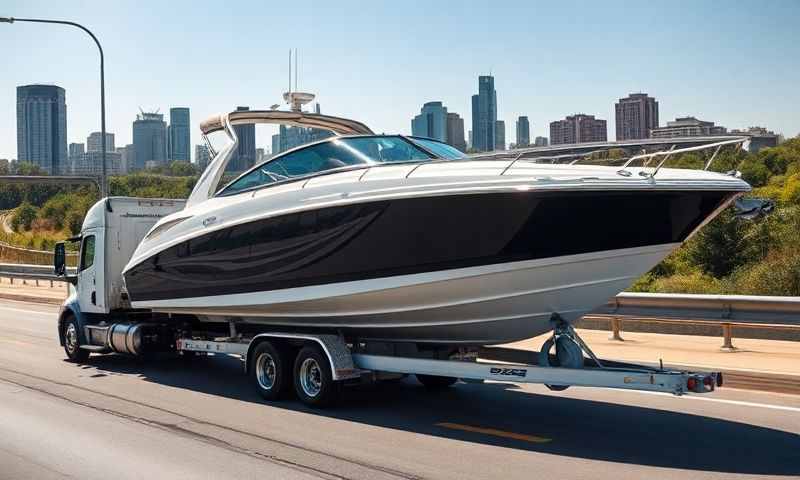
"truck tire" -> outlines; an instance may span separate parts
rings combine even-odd
[[[308,345],[301,349],[294,362],[294,382],[296,394],[301,401],[310,407],[319,408],[333,404],[338,398],[340,391],[340,383],[333,380],[330,362],[322,350],[316,345]]]
[[[456,377],[442,376],[427,375],[421,374],[415,374],[417,380],[428,389],[441,389],[446,388],[456,383],[458,379]]]
[[[291,367],[290,360],[287,350],[269,341],[263,341],[257,345],[251,355],[251,364],[249,370],[254,385],[259,394],[268,401],[278,400],[284,396],[291,382]]]
[[[70,362],[78,363],[82,363],[88,360],[90,353],[88,350],[81,349],[80,345],[78,325],[75,317],[70,315],[64,322],[64,349],[67,357]]]

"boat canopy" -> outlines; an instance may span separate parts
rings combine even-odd
[[[231,125],[252,124],[260,123],[267,124],[279,124],[295,126],[316,128],[328,130],[340,135],[374,134],[372,130],[361,122],[349,119],[313,113],[272,110],[240,110],[225,114],[218,114],[207,119],[200,124],[200,129],[204,135],[225,130],[225,116]]]

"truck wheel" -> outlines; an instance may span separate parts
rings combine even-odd
[[[280,399],[285,393],[291,381],[291,367],[286,350],[278,347],[269,341],[263,341],[257,345],[251,355],[251,364],[249,370],[255,386],[260,395],[267,400],[271,401]]]
[[[428,389],[440,389],[448,387],[456,383],[458,379],[456,377],[442,376],[427,375],[421,374],[415,374],[417,380]]]
[[[77,363],[85,362],[90,357],[90,352],[80,348],[78,329],[77,321],[72,315],[66,319],[64,326],[64,350],[69,361]]]
[[[310,345],[302,348],[295,359],[294,368],[294,381],[295,389],[299,399],[307,405],[315,408],[327,406],[335,402],[340,392],[340,384],[333,381],[330,363],[327,357],[317,345]]]

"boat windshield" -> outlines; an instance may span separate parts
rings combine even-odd
[[[409,162],[421,162],[435,160],[434,156],[411,142],[399,136],[367,136],[361,137],[336,138],[300,149],[261,164],[236,179],[221,191],[219,195],[230,195],[298,177],[305,177],[316,173],[339,168],[363,165],[372,165]]]
[[[465,154],[451,145],[427,138],[417,137],[408,137],[414,142],[438,156],[439,158],[453,160],[461,159],[465,158]]]

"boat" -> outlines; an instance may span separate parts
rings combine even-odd
[[[743,138],[725,138],[711,144],[634,155],[621,166],[536,161],[510,152],[499,158],[466,155],[439,141],[411,136],[376,134],[359,121],[301,111],[296,104],[308,98],[296,99],[291,111],[267,110],[237,111],[211,118],[200,125],[204,138],[222,131],[230,142],[215,155],[193,190],[184,209],[157,222],[140,244],[122,273],[132,307],[173,314],[187,314],[207,323],[233,318],[245,324],[265,324],[274,328],[330,330],[348,338],[436,344],[491,345],[533,337],[551,330],[553,313],[571,323],[625,289],[751,187],[735,174],[663,167],[672,154],[743,143]],[[320,128],[334,132],[332,137],[280,153],[221,186],[223,172],[238,144],[235,126],[265,123]]]

